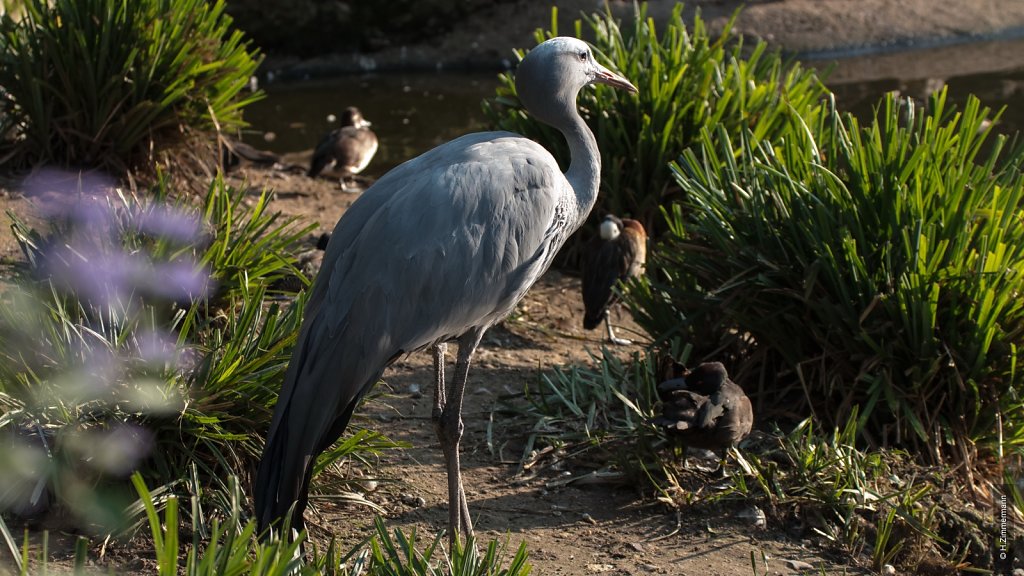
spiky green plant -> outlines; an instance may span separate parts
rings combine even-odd
[[[448,557],[441,560],[435,558],[436,553],[443,550],[440,545],[443,534],[438,534],[421,552],[417,543],[416,529],[407,534],[397,529],[390,533],[381,518],[377,517],[375,521],[376,534],[369,540],[368,553],[363,561],[368,574],[385,576],[524,576],[530,573],[532,568],[528,561],[528,553],[523,542],[506,565],[508,553],[507,543],[490,540],[481,555],[474,538],[469,538],[464,544],[459,540]]]
[[[658,475],[665,464],[658,453],[666,447],[665,438],[649,422],[654,416],[658,404],[656,360],[651,356],[634,355],[630,360],[622,360],[606,348],[599,355],[591,353],[591,364],[559,367],[548,373],[541,374],[536,385],[528,387],[525,393],[526,404],[516,401],[509,405],[512,412],[525,416],[530,423],[519,472],[583,460],[600,471],[593,479],[611,482],[645,478],[651,474]]]
[[[19,18],[8,13],[0,14],[0,132],[5,136],[6,160],[23,163],[54,163],[67,166],[102,166],[121,170],[132,167],[155,145],[179,138],[183,127],[205,130],[217,124],[226,131],[243,125],[242,108],[262,95],[241,95],[261,59],[238,30],[233,30],[223,0],[141,0],[121,3],[104,0],[26,0]]]
[[[600,218],[606,211],[640,220],[655,237],[663,229],[658,207],[681,196],[667,165],[700,136],[704,127],[717,126],[732,137],[748,128],[761,138],[774,139],[789,132],[794,117],[814,118],[821,111],[820,103],[827,92],[815,73],[787,61],[760,41],[750,50],[732,32],[733,17],[723,28],[720,38],[712,38],[699,14],[689,30],[682,17],[682,5],[677,5],[659,32],[653,19],[646,16],[646,4],[640,4],[630,20],[621,25],[608,11],[584,16],[575,23],[575,35],[592,39],[597,60],[627,76],[639,88],[639,94],[632,95],[600,86],[582,92],[578,100],[580,111],[598,139],[602,160],[601,191],[594,211]],[[549,147],[563,165],[568,164],[568,151],[560,134],[527,115],[516,97],[513,73],[502,74],[495,98],[484,102],[484,110],[493,125],[526,135]],[[554,9],[550,29],[535,31],[537,42],[558,35]]]
[[[322,552],[313,546],[308,562],[297,552],[306,537],[304,532],[294,540],[282,539],[278,533],[262,540],[255,532],[255,520],[243,521],[241,504],[245,499],[238,487],[238,480],[232,477],[228,483],[231,504],[225,516],[211,519],[210,526],[193,526],[191,542],[182,549],[177,498],[164,498],[162,505],[148,489],[141,475],[134,474],[132,481],[140,497],[135,508],[144,512],[153,542],[158,575],[174,576],[183,572],[190,576],[210,576],[230,574],[258,574],[270,576],[290,574],[329,574],[341,576],[364,574],[371,576],[526,576],[532,570],[524,543],[509,559],[507,543],[490,540],[481,554],[471,537],[465,545],[459,544],[447,558],[437,558],[441,534],[423,549],[419,549],[415,529],[408,535],[400,530],[389,531],[379,516],[375,520],[375,533],[345,553],[340,551],[333,542]],[[192,499],[192,518],[205,517],[195,510],[201,503]],[[290,534],[286,526],[280,533]],[[200,536],[204,531],[209,533],[208,537]]]
[[[866,548],[870,549],[870,560],[877,571],[898,556],[905,542],[894,536],[897,524],[907,533],[930,541],[936,550],[952,555],[956,552],[937,533],[936,507],[929,495],[938,491],[931,481],[902,477],[898,466],[905,458],[905,453],[862,450],[856,446],[858,436],[857,413],[855,409],[849,419],[830,433],[817,430],[811,418],[801,421],[790,433],[775,432],[759,454],[745,452],[742,456],[742,472],[731,477],[730,488],[717,494],[715,498],[732,498],[737,492],[745,500],[764,496],[772,509],[800,510],[798,514],[814,526],[811,530],[853,558],[859,557]],[[920,558],[908,558],[914,570]]]
[[[300,250],[301,241],[316,227],[315,223],[300,224],[298,216],[287,217],[270,210],[271,192],[265,189],[251,205],[242,204],[247,195],[244,189],[227,186],[219,174],[210,184],[202,209],[203,220],[210,226],[210,240],[199,261],[209,268],[220,298],[239,296],[260,285],[271,288],[280,281],[291,276],[298,277],[308,286],[308,281],[297,267],[296,253]]]
[[[892,94],[881,99],[874,119],[864,126],[854,117],[834,110],[777,143],[746,133],[734,141],[724,129],[708,129],[672,168],[687,200],[664,210],[671,233],[654,253],[652,280],[632,292],[637,321],[658,338],[682,337],[695,344],[697,356],[731,354],[737,373],[766,381],[760,396],[767,406],[798,396],[825,427],[843,421],[857,405],[863,439],[913,448],[922,458],[973,462],[977,449],[1019,451],[1024,447],[1018,357],[1024,326],[1024,308],[1019,297],[1024,271],[1024,224],[1019,213],[1024,201],[1024,149],[1002,136],[990,138],[992,115],[971,97],[960,112],[952,109],[943,90],[932,97],[923,111]]]

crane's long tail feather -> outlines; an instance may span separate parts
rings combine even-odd
[[[290,486],[282,486],[286,479],[304,478],[306,470],[285,470],[283,466],[276,463],[283,463],[287,455],[289,431],[285,425],[269,437],[258,468],[254,489],[255,511],[260,532],[286,516],[291,502],[295,502],[302,491],[303,486],[292,481]],[[296,518],[293,511],[290,527],[296,527]],[[301,511],[298,516],[299,527],[301,525]],[[289,493],[293,494],[291,498],[282,496]],[[304,507],[296,502],[296,509]]]
[[[360,398],[380,377],[383,363],[344,352],[348,346],[344,337],[321,343],[316,353],[311,353],[307,329],[301,334],[287,372],[258,469],[253,491],[256,516],[260,531],[280,523],[288,516],[292,530],[301,530],[304,526],[302,517],[308,501],[308,491],[317,457],[340,437],[344,431]]]
[[[302,440],[292,435],[290,417],[299,415],[285,413],[283,422],[269,437],[258,469],[254,491],[256,517],[260,532],[288,518],[292,529],[299,530],[303,529],[303,513],[308,503],[308,492],[317,456],[325,450],[339,438],[346,428],[359,398],[357,397],[339,417],[331,423],[330,427],[322,432],[315,443]]]

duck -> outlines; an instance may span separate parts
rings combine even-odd
[[[656,387],[662,404],[661,414],[652,420],[653,424],[684,445],[684,453],[689,446],[714,451],[720,458],[720,469],[724,469],[725,456],[729,450],[736,447],[752,430],[754,416],[751,402],[741,387],[731,380],[722,362],[705,362],[681,376],[663,381]]]
[[[608,342],[618,345],[629,345],[632,341],[615,336],[608,313],[610,308],[619,301],[619,295],[615,289],[616,286],[642,274],[646,263],[646,249],[647,237],[645,229],[639,221],[607,214],[599,227],[599,234],[588,244],[583,261],[581,284],[584,313],[583,323],[584,329],[593,330],[604,320]]]
[[[364,118],[360,110],[354,106],[348,106],[341,116],[341,126],[323,137],[315,149],[307,175],[312,178],[317,177],[330,163],[342,174],[341,185],[343,190],[349,191],[349,184],[355,174],[361,173],[368,165],[378,149],[378,139],[375,133],[370,129],[371,123]]]

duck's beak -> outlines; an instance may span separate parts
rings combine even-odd
[[[630,82],[626,79],[612,72],[606,68],[600,65],[595,63],[597,71],[594,80],[595,83],[599,83],[611,86],[615,88],[623,89],[633,93],[639,93],[638,89]]]

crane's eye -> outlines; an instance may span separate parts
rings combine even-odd
[[[586,61],[588,57],[588,53],[586,51],[582,51],[578,54],[580,62],[586,62]]]

